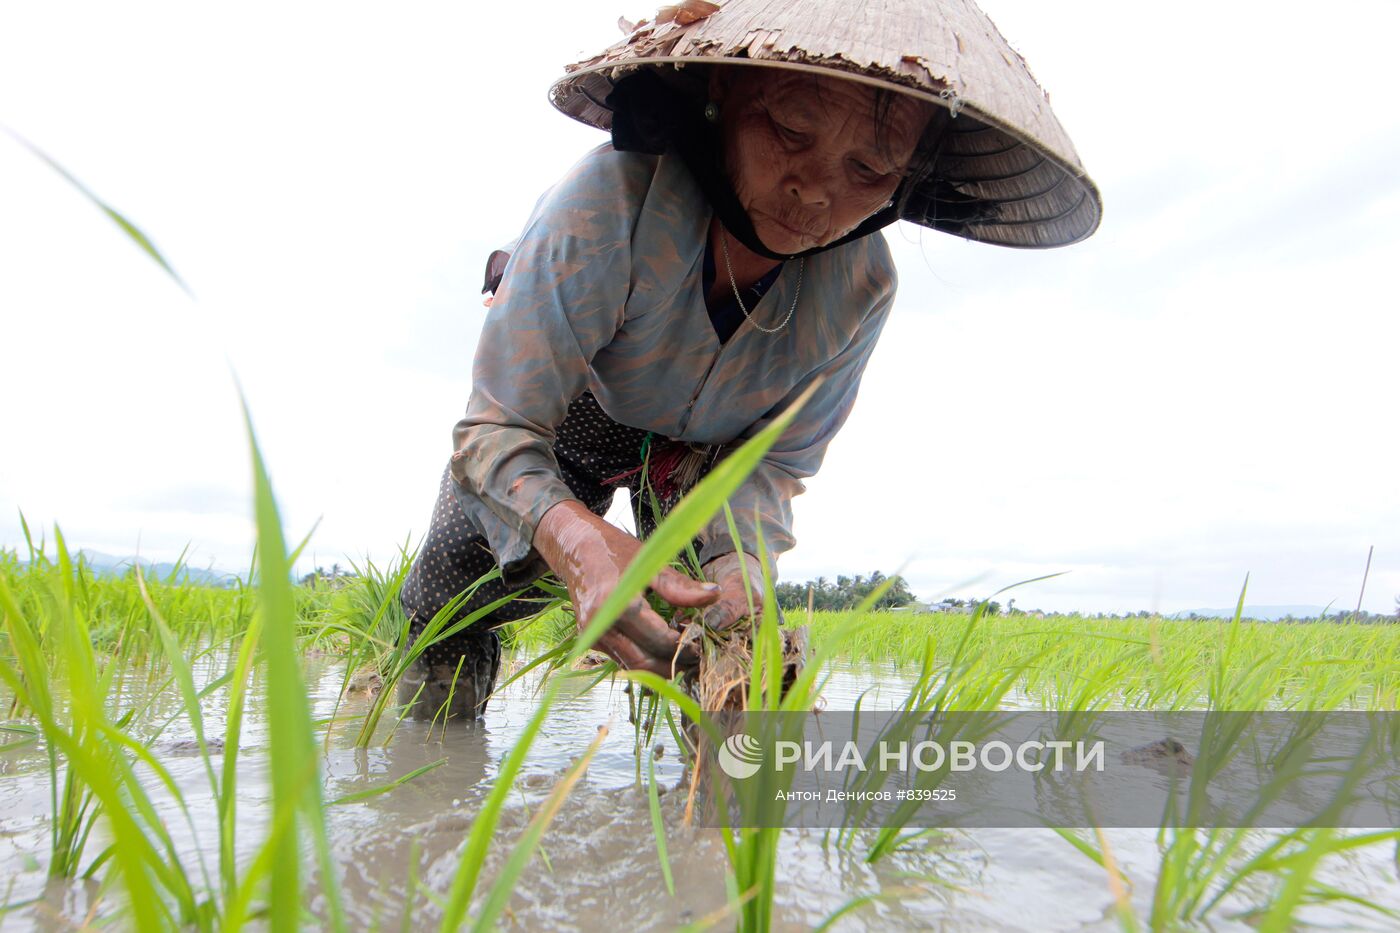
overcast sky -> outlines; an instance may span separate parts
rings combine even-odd
[[[1355,606],[1368,546],[1377,548],[1364,607],[1391,612],[1400,589],[1400,430],[1394,415],[1400,354],[1394,274],[1400,255],[1400,108],[1394,104],[1393,39],[1400,31],[1400,4],[1123,3],[986,0],[982,5],[1039,77],[1105,199],[1104,224],[1088,243],[1037,253],[973,244],[904,224],[888,230],[901,274],[900,295],[849,422],[795,506],[798,547],[780,561],[784,579],[902,570],[921,598],[976,595],[1044,573],[1070,572],[1014,593],[1020,606],[1093,611],[1217,607],[1232,604],[1248,572],[1251,603]],[[151,236],[197,296],[192,301],[54,172],[0,133],[0,394],[0,546],[21,546],[20,509],[35,529],[60,525],[72,546],[169,560],[190,542],[195,565],[244,569],[252,542],[249,457],[232,373],[245,389],[291,539],[321,522],[308,549],[316,562],[382,560],[423,534],[466,397],[479,328],[481,267],[490,248],[515,236],[539,193],[604,136],[554,112],[545,93],[565,63],[614,41],[617,16],[651,17],[653,5],[580,0],[528,4],[0,3],[0,122],[40,146]]]

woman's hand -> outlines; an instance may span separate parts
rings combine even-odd
[[[548,509],[536,527],[532,545],[566,585],[581,632],[586,628],[615,587],[643,544],[636,538],[592,513],[579,500],[563,500]],[[697,662],[697,658],[677,657],[679,635],[638,595],[595,644],[624,669],[646,670],[668,679],[674,675],[676,669]],[[698,608],[714,604],[721,596],[721,585],[693,580],[678,571],[666,567],[653,578],[648,587],[673,606]]]
[[[743,552],[730,552],[712,560],[701,569],[706,578],[720,586],[720,598],[702,614],[707,626],[714,629],[726,629],[747,618],[760,616],[763,606],[762,569],[757,557]],[[744,584],[743,565],[747,566],[748,579],[752,594],[752,613]]]

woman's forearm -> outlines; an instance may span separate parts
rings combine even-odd
[[[598,523],[607,524],[605,520],[598,517],[577,499],[565,499],[556,503],[547,510],[537,523],[532,541],[534,547],[556,575],[566,582],[587,572],[586,559],[589,553],[607,553],[606,532],[597,527]]]

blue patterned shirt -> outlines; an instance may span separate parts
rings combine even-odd
[[[530,543],[543,513],[561,500],[575,498],[561,477],[552,450],[553,435],[573,398],[589,390],[613,421],[682,441],[737,446],[762,429],[819,375],[826,380],[729,502],[745,551],[756,554],[755,507],[766,546],[774,556],[793,547],[791,498],[804,490],[801,480],[816,474],[827,446],[851,411],[864,368],[890,311],[898,280],[883,233],[872,235],[806,258],[797,307],[787,327],[777,334],[763,333],[746,320],[721,344],[707,309],[704,264],[712,211],[684,164],[675,156],[616,152],[607,143],[590,152],[538,202],[513,250],[480,336],[466,414],[454,427],[450,467],[457,499],[498,560],[508,585],[523,585],[548,569]],[[750,313],[766,327],[776,326],[794,299],[799,263],[789,260]],[[722,512],[702,532],[701,562],[735,550]]]

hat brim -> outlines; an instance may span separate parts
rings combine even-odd
[[[980,242],[1010,247],[1039,249],[1063,246],[1082,241],[1094,233],[1100,222],[1103,204],[1097,188],[1072,155],[1068,157],[966,99],[911,86],[828,61],[818,65],[792,61],[692,54],[603,61],[578,67],[550,87],[549,100],[561,112],[585,124],[610,131],[613,111],[604,103],[618,79],[641,67],[727,65],[775,68],[833,76],[913,97],[947,110],[952,115],[940,142],[931,178],[914,191],[902,219]],[[948,200],[949,188],[958,196],[955,210]],[[939,214],[942,203],[950,205],[947,215]]]

